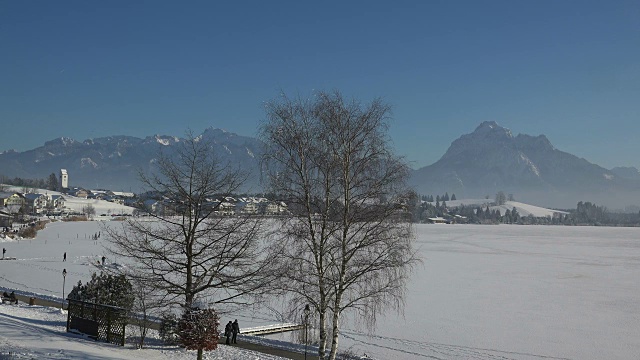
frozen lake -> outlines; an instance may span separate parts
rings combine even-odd
[[[404,315],[389,314],[380,318],[374,336],[366,335],[363,330],[350,325],[344,330],[341,349],[351,348],[357,354],[365,353],[378,359],[637,359],[640,353],[640,228],[569,227],[504,225],[494,226],[458,225],[416,225],[416,244],[425,262],[413,273],[407,294]],[[62,269],[67,268],[66,293],[79,280],[86,281],[95,268],[89,264],[97,262],[104,253],[100,240],[96,242],[90,237],[100,230],[96,222],[50,224],[36,239],[1,243],[17,261],[0,261],[0,286],[9,289],[60,297],[62,290]],[[272,321],[263,313],[260,318],[238,317],[246,327]],[[62,262],[63,252],[67,252],[67,262]]]

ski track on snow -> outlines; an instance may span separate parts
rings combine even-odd
[[[341,334],[352,341],[370,346],[386,349],[405,354],[413,355],[429,359],[439,360],[460,359],[497,360],[545,359],[552,360],[572,360],[567,358],[527,353],[463,346],[431,342],[421,342],[410,340],[374,335],[369,335],[362,333],[343,331]],[[378,342],[361,340],[361,336],[378,340]],[[397,344],[397,347],[389,345],[382,345],[382,342]],[[424,352],[418,352],[417,349],[424,350]]]

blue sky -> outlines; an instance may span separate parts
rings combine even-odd
[[[21,151],[41,146],[46,141],[65,135],[77,140],[112,135],[183,135],[188,128],[196,132],[215,126],[242,135],[255,136],[264,115],[263,103],[276,97],[281,90],[290,95],[309,95],[315,90],[340,90],[347,96],[367,101],[380,96],[394,107],[390,133],[398,153],[405,156],[415,168],[437,162],[454,139],[473,130],[483,121],[494,120],[515,134],[546,135],[556,147],[606,167],[640,165],[640,1],[244,1],[224,2],[202,1],[0,1],[0,121],[3,129],[0,150],[15,149]]]

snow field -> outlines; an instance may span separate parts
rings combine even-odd
[[[640,351],[640,263],[640,228],[572,227],[552,226],[486,225],[416,225],[416,245],[424,261],[414,271],[408,285],[403,315],[388,312],[378,318],[376,329],[366,329],[345,318],[340,348],[378,359],[576,359],[636,359]],[[78,280],[87,281],[103,253],[104,235],[97,242],[88,238],[100,230],[97,222],[53,223],[39,233],[37,239],[3,243],[8,255],[19,259],[0,262],[0,286],[24,294],[41,294],[58,300],[62,292],[62,269],[67,268],[66,294]],[[279,319],[266,309],[249,309],[243,314],[233,314],[243,328],[281,323]],[[295,335],[283,334],[272,338],[292,341]],[[108,264],[121,265],[117,259],[107,259]],[[67,262],[62,262],[62,254],[67,251]]]

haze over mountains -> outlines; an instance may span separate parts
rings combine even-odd
[[[520,134],[514,137],[510,130],[500,126],[495,122],[483,122],[471,133],[462,136],[453,142],[444,155],[434,164],[413,171],[410,183],[420,194],[438,195],[447,192],[461,198],[494,197],[499,190],[513,195],[517,200],[547,207],[574,208],[578,201],[589,201],[615,208],[640,204],[640,172],[634,167],[620,167],[609,170],[573,155],[556,149],[544,135],[534,136]],[[183,139],[178,137],[155,135],[143,139],[129,136],[114,136],[78,141],[66,137],[52,140],[35,149],[22,152],[6,151],[0,154],[0,174],[7,177],[44,178],[64,167],[70,173],[70,185],[88,188],[104,188],[123,191],[141,191],[137,176],[138,169],[147,172],[152,170],[159,151],[169,154],[175,151],[175,144]],[[260,192],[259,162],[263,147],[259,140],[208,127],[200,136],[210,142],[221,162],[233,164],[250,175],[245,191]]]

